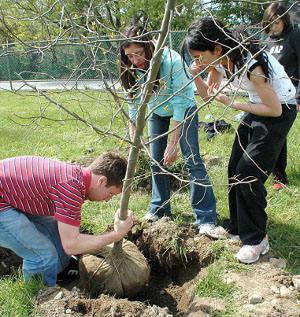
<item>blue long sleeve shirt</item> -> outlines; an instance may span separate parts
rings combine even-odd
[[[185,72],[181,57],[178,53],[166,47],[163,52],[160,65],[160,78],[159,82],[160,86],[159,90],[152,95],[148,105],[148,113],[153,112],[162,117],[173,117],[173,120],[178,121],[183,121],[185,115],[186,109],[195,105],[194,88],[194,83],[189,84],[179,92],[178,91],[190,81]],[[140,88],[136,92],[133,99],[128,100],[129,110],[129,114],[131,121],[136,121],[137,113],[142,98],[141,93],[141,86],[146,82],[146,74],[140,71],[136,71],[137,80],[140,85]]]

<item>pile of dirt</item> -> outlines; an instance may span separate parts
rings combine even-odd
[[[133,232],[130,238],[149,261],[152,269],[158,269],[171,273],[179,269],[184,268],[192,262],[196,262],[204,266],[213,259],[210,246],[212,244],[212,240],[206,237],[198,235],[196,226],[190,224],[188,225],[181,225],[179,226],[168,217],[162,217],[159,221],[153,222],[149,222],[141,224],[137,223],[133,228]]]
[[[151,306],[138,301],[130,301],[127,299],[117,299],[113,297],[102,294],[98,299],[88,299],[75,287],[70,291],[65,289],[57,288],[54,289],[51,298],[49,298],[49,294],[43,294],[43,290],[38,296],[36,313],[44,317],[83,317],[81,316],[90,317],[150,317],[172,317],[167,308],[163,308],[156,306]],[[47,300],[43,299],[47,296]]]

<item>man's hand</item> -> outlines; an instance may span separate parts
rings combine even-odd
[[[297,104],[296,107],[297,111],[300,112],[300,104]]]
[[[167,145],[164,155],[164,165],[170,165],[176,161],[178,154],[178,148],[177,144],[172,143]]]
[[[114,230],[120,237],[120,239],[124,237],[127,233],[132,228],[133,224],[133,215],[132,211],[128,210],[128,215],[126,220],[120,220],[119,217],[119,209],[118,209],[115,214],[114,226]]]

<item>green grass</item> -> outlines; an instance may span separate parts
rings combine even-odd
[[[234,259],[232,254],[224,249],[222,243],[216,242],[213,246],[213,252],[215,255],[216,259],[214,263],[208,267],[207,273],[205,277],[199,280],[197,286],[196,290],[196,294],[200,297],[204,297],[217,298],[224,300],[225,307],[225,311],[219,313],[215,312],[212,316],[217,317],[226,317],[235,316],[236,310],[234,299],[234,294],[239,290],[233,283],[225,284],[223,277],[225,269],[240,270],[245,270],[245,267],[238,263]]]
[[[34,304],[33,299],[37,294],[39,290],[43,287],[41,281],[35,280],[33,279],[25,283],[18,273],[17,275],[11,277],[7,277],[0,279],[0,313],[2,317],[20,317],[33,316],[34,312]]]
[[[233,253],[227,249],[224,240],[216,240],[211,246],[211,251],[214,258],[214,265],[220,273],[226,270],[243,271],[248,271],[251,267],[238,262],[235,258]]]
[[[1,92],[0,112],[1,116],[0,139],[0,159],[20,155],[34,155],[47,156],[68,161],[84,161],[91,157],[95,157],[104,151],[112,149],[121,151],[128,157],[128,145],[122,141],[111,136],[106,137],[93,131],[90,127],[73,119],[58,107],[51,104],[42,97],[32,93],[13,94],[8,92]],[[288,140],[288,172],[290,183],[287,188],[279,192],[274,192],[270,178],[266,183],[268,194],[268,205],[267,212],[269,217],[268,232],[272,247],[276,255],[288,259],[288,270],[294,274],[300,274],[300,169],[299,136],[299,115],[290,132]],[[56,101],[63,103],[67,108],[101,129],[107,129],[122,136],[126,135],[126,123],[118,116],[116,120],[113,115],[117,108],[109,94],[87,91],[81,92],[52,92],[48,95]],[[205,131],[200,130],[200,148],[202,156],[214,155],[221,158],[221,164],[210,168],[209,173],[217,199],[217,207],[220,218],[228,217],[227,188],[227,165],[234,137],[234,130],[217,136],[210,142],[206,141]],[[94,233],[103,231],[108,223],[112,223],[114,214],[119,205],[119,196],[106,203],[97,203],[87,202],[83,208],[82,229]],[[192,215],[188,191],[182,190],[174,193],[172,197],[172,210],[177,224],[183,223],[182,212]],[[139,219],[146,212],[150,199],[150,192],[133,192],[130,200],[129,207]],[[225,112],[223,107],[219,105],[211,105],[199,111],[200,120],[204,121],[205,115],[210,114],[216,119],[223,118],[235,127],[239,124],[232,120],[237,113],[232,110]],[[3,287],[0,287],[0,295],[3,299]],[[17,284],[12,281],[10,288]],[[231,260],[225,265],[233,265]],[[8,285],[9,278],[4,282]]]
[[[65,160],[83,159],[90,156],[95,156],[99,153],[113,148],[118,149],[124,147],[124,144],[120,141],[110,137],[104,137],[92,131],[91,128],[74,119],[68,115],[62,110],[47,101],[43,97],[28,93],[20,95],[16,95],[2,92],[1,95],[2,100],[0,108],[2,125],[0,131],[0,138],[2,141],[0,145],[0,157],[14,156],[27,154],[38,155],[45,155]],[[95,125],[101,129],[108,129],[111,121],[114,107],[112,99],[106,94],[103,99],[93,92],[90,96],[83,93],[51,93],[50,96],[54,101],[64,104],[70,110],[76,112],[79,116]],[[125,126],[119,118],[113,122],[113,130],[117,130],[118,134],[125,135]]]
[[[236,292],[238,292],[238,287],[233,283],[226,284],[223,277],[226,270],[237,271],[235,272],[247,271],[251,269],[251,267],[243,265],[235,260],[233,253],[226,249],[224,241],[220,240],[213,243],[211,247],[211,250],[214,257],[214,262],[209,266],[207,270],[207,274],[203,278],[198,281],[197,286],[196,292],[198,296],[202,297],[219,298],[224,300],[226,310],[222,312],[217,312],[211,316],[218,317],[232,317],[236,316],[237,309],[234,298]]]
[[[201,297],[206,297],[219,298],[226,299],[230,298],[235,288],[233,284],[226,284],[222,279],[221,272],[214,267],[216,266],[213,266],[209,267],[207,276],[200,281],[197,287],[197,295]]]

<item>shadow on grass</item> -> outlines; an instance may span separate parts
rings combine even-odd
[[[288,172],[288,176],[290,185],[299,186],[300,188],[300,165],[299,168],[297,170],[293,168],[292,170]]]
[[[271,244],[272,249],[277,257],[285,258],[288,262],[288,266],[287,269],[293,274],[300,274],[300,229],[299,224],[295,223],[276,223],[271,220],[268,227],[268,233]]]

